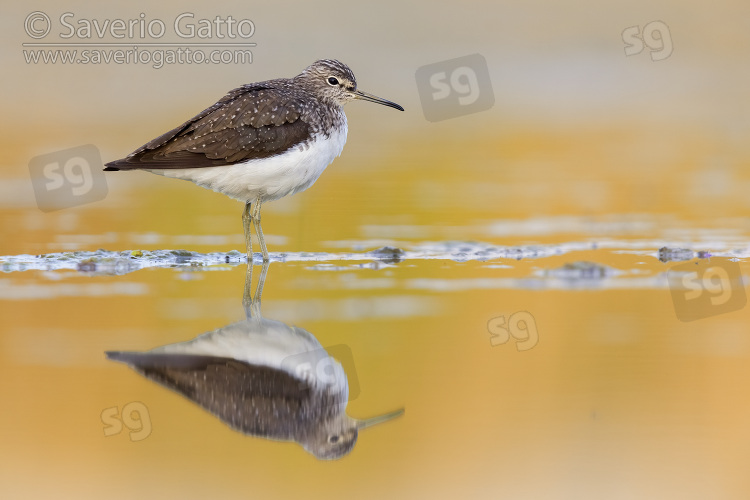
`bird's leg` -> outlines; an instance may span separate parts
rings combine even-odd
[[[269,262],[269,256],[265,242],[261,226],[261,217],[260,213],[261,209],[261,198],[259,194],[255,202],[255,206],[253,212],[252,218],[256,231],[260,247],[262,252],[263,258],[263,262]]]
[[[244,208],[242,218],[246,244],[247,260],[247,268],[245,280],[245,285],[243,295],[243,305],[246,310],[246,314],[250,314],[252,303],[252,282],[253,260],[252,246],[251,227],[251,222],[252,216],[250,212],[251,208],[251,203],[247,202]]]
[[[250,224],[253,217],[251,214],[251,203],[247,202],[244,208],[242,216],[243,226],[246,244],[247,260],[248,267],[251,268],[253,263],[252,245],[251,228]]]
[[[261,273],[254,297],[252,295],[252,271],[247,273],[243,295],[243,306],[245,310],[247,319],[261,317],[261,302],[263,289],[267,273],[270,263],[266,260],[262,265]]]
[[[263,288],[270,260],[262,232],[260,212],[261,206],[261,199],[259,195],[255,201],[255,206],[251,207],[251,202],[246,203],[242,218],[247,249],[247,259],[248,264],[243,295],[243,305],[245,308],[247,317],[260,317],[260,305]],[[252,295],[252,270],[253,266],[252,239],[250,225],[251,220],[255,228],[263,256],[263,263],[261,273],[256,291],[255,296]]]
[[[255,296],[253,300],[254,304],[257,304],[258,310],[259,311],[261,302],[261,298],[266,277],[269,266],[269,261],[263,261],[261,272],[256,290]]]
[[[248,265],[245,280],[242,303],[245,310],[248,318],[252,316],[251,311],[253,305],[252,290],[252,265]]]

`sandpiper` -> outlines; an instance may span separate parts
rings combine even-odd
[[[144,376],[184,396],[202,407],[234,429],[248,435],[281,441],[295,441],[319,459],[338,459],[352,451],[360,431],[404,414],[403,409],[362,420],[350,417],[345,413],[349,392],[348,377],[340,363],[333,358],[310,332],[284,323],[256,316],[201,335],[191,340],[167,345],[144,352],[110,351],[105,354],[109,359],[125,363]]]
[[[326,59],[317,61],[293,78],[272,80],[244,85],[231,91],[216,103],[181,125],[149,142],[125,158],[107,163],[105,170],[144,170],[161,175],[187,180],[245,203],[242,219],[246,243],[248,265],[252,266],[251,220],[255,227],[264,262],[269,262],[269,257],[262,233],[260,212],[262,203],[275,200],[308,189],[342,151],[347,137],[347,121],[342,105],[357,99],[378,103],[403,111],[400,105],[357,89],[356,79],[348,66],[336,60]]]

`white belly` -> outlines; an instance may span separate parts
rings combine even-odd
[[[280,155],[226,166],[178,169],[149,169],[150,172],[164,176],[188,180],[198,185],[224,194],[242,202],[253,202],[260,195],[263,202],[276,200],[309,188],[318,178],[329,164],[341,154],[347,137],[347,126],[345,116],[343,125],[334,131],[327,137],[320,135],[306,146],[297,146]]]

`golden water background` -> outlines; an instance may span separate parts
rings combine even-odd
[[[505,246],[589,244],[584,248],[549,257],[484,261],[408,259],[395,265],[361,266],[348,261],[328,267],[309,262],[272,263],[263,297],[265,316],[306,328],[325,346],[345,345],[352,349],[360,393],[348,406],[350,416],[364,417],[405,406],[401,419],[363,432],[353,452],[339,462],[318,462],[298,446],[242,436],[190,403],[103,357],[106,350],[142,350],[187,339],[240,320],[244,265],[147,269],[117,276],[38,270],[0,274],[0,495],[4,498],[289,498],[709,498],[748,498],[750,341],[748,308],[687,323],[679,320],[663,275],[675,264],[657,260],[661,245],[737,256],[743,276],[748,276],[750,187],[750,65],[750,6],[745,2],[545,2],[477,3],[381,2],[365,6],[326,2],[284,6],[274,3],[135,2],[126,6],[41,2],[35,7],[55,17],[68,10],[86,18],[173,18],[182,12],[252,18],[257,27],[253,64],[242,66],[26,65],[21,54],[27,5],[8,5],[0,23],[4,67],[0,175],[0,256],[71,251],[185,249],[200,252],[242,250],[240,204],[215,193],[142,172],[109,174],[106,200],[48,214],[38,210],[26,167],[32,156],[93,143],[106,161],[120,157],[193,115],[241,83],[295,74],[318,57],[336,57],[352,66],[361,88],[404,105],[406,113],[359,102],[348,105],[349,139],[344,152],[308,192],[264,206],[263,221],[270,252],[351,252],[393,245],[412,251],[453,241]],[[413,76],[418,66],[479,52],[488,62],[496,102],[492,110],[436,123],[425,121]],[[652,61],[647,53],[625,57],[622,30],[658,19],[669,25],[675,52],[665,61]],[[153,430],[145,440],[131,441],[127,431],[105,438],[101,412],[133,401],[145,403]],[[513,341],[492,347],[487,322],[520,311],[532,313],[540,340],[531,350],[519,351]],[[544,273],[576,261],[592,261],[623,273],[607,279],[579,284],[546,279]]]

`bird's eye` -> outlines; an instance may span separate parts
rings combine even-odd
[[[339,80],[334,77],[329,77],[327,80],[327,81],[330,85],[335,86],[339,84]]]
[[[338,442],[339,440],[339,436],[337,435],[331,435],[328,440],[330,444],[331,443],[334,444]]]

